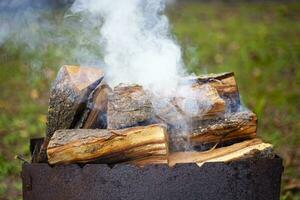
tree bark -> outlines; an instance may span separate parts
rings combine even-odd
[[[46,162],[47,159],[46,154],[46,149],[51,138],[55,131],[59,129],[66,129],[74,127],[83,111],[86,105],[86,101],[91,91],[95,89],[98,84],[100,83],[103,78],[103,73],[100,69],[88,67],[68,66],[66,65],[61,67],[50,91],[50,97],[49,102],[47,119],[46,136],[43,144],[41,148],[39,159],[40,162]]]
[[[169,159],[169,166],[173,166],[179,163],[196,163],[200,166],[207,162],[229,162],[234,160],[243,159],[250,157],[257,157],[255,158],[266,157],[271,158],[275,156],[272,149],[272,145],[267,143],[263,143],[260,139],[256,138],[254,139],[248,140],[238,143],[225,147],[215,149],[211,151],[203,152],[178,152],[170,154]]]
[[[114,89],[108,96],[107,125],[108,129],[117,129],[124,128],[141,125],[146,125],[150,124],[149,121],[151,121],[153,117],[153,109],[150,94],[146,91],[144,91],[142,87],[138,85],[117,85]]]
[[[168,142],[167,135],[164,125],[154,125],[117,130],[97,129],[79,129],[59,130],[55,132],[48,146],[47,152],[48,156],[48,160],[50,164],[84,163],[88,162],[107,163],[112,164],[122,162],[127,162],[140,165],[155,163],[167,163],[168,153]]]

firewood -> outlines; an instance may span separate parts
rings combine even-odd
[[[194,145],[201,145],[211,143],[222,142],[239,139],[243,139],[254,138],[256,135],[257,123],[257,119],[255,114],[250,111],[242,111],[235,113],[229,113],[223,118],[216,120],[203,121],[197,128],[193,130],[189,137],[189,141]]]
[[[96,129],[79,129],[59,130],[55,132],[48,146],[47,152],[49,164],[85,163],[87,162],[108,163],[112,163],[127,162],[140,165],[155,163],[167,163],[168,153],[168,141],[165,126],[156,124],[142,127],[135,127],[118,130]]]
[[[199,101],[199,105],[202,105],[204,112],[207,108],[207,113],[203,112],[196,115],[189,115],[185,118],[181,116],[181,113],[177,113],[173,115],[175,120],[175,125],[169,131],[170,135],[170,151],[180,151],[192,148],[192,146],[201,144],[201,149],[209,148],[209,145],[202,146],[204,144],[219,141],[222,137],[209,134],[202,135],[201,137],[197,137],[199,132],[197,129],[206,124],[210,125],[221,122],[240,109],[241,110],[239,93],[234,76],[234,73],[223,73],[221,74],[211,74],[194,77],[187,77],[183,78],[180,87],[191,87],[193,90],[198,92],[203,98],[203,102]],[[251,138],[256,135],[255,131],[248,135],[246,134],[240,139]],[[225,137],[225,141],[236,137],[235,132]],[[214,88],[208,90],[207,94],[201,94],[201,88]],[[194,137],[187,137],[195,131]],[[214,102],[211,107],[208,102]],[[170,112],[166,115],[170,117]],[[193,145],[189,145],[191,141]],[[227,117],[224,116],[226,113]]]
[[[204,85],[192,87],[191,85],[187,86],[181,86],[178,91],[186,91],[174,95],[174,98],[159,96],[144,90],[141,86],[135,85],[120,85],[114,88],[114,90],[108,97],[108,109],[107,113],[108,127],[110,129],[116,129],[134,126],[137,125],[146,125],[155,122],[165,123],[174,126],[181,126],[181,124],[186,124],[186,121],[192,119],[193,117],[197,120],[200,118],[205,119],[223,115],[225,111],[225,102],[219,95],[216,89],[206,83]]]
[[[151,120],[153,116],[153,109],[150,94],[146,91],[139,85],[126,85],[120,84],[114,88],[113,92],[111,92],[108,96],[107,121],[107,125],[108,129],[117,129],[135,126],[140,125],[148,125]]]
[[[275,156],[272,150],[272,145],[267,143],[263,143],[261,139],[256,138],[254,139],[248,140],[228,146],[220,148],[215,149],[211,151],[203,152],[178,152],[170,154],[169,159],[169,166],[173,166],[179,163],[196,163],[200,166],[207,162],[229,162],[235,160],[249,158],[251,157],[254,158],[266,157],[271,158]]]
[[[216,89],[220,96],[220,97],[224,99],[226,103],[226,112],[235,112],[239,109],[240,103],[240,98],[237,85],[236,82],[233,72],[227,72],[225,73],[215,74],[211,74],[203,75],[195,77],[191,77],[185,78],[182,82],[183,86],[185,84],[192,84],[195,88],[199,85],[208,84]]]
[[[186,115],[193,118],[199,118],[203,119],[214,118],[217,116],[222,116],[225,112],[225,102],[219,95],[216,89],[208,84],[205,84],[201,85],[194,85],[185,87],[181,87],[180,90],[185,90],[192,94],[185,93],[184,92],[182,97],[177,98],[177,104],[181,109],[186,111]]]
[[[179,91],[173,99],[159,97],[155,97],[155,113],[156,117],[165,123],[170,124],[174,126],[179,124],[184,121],[185,124],[188,121],[192,122],[192,121],[200,119],[205,119],[214,118],[219,116],[223,116],[225,112],[225,102],[219,95],[216,89],[208,84],[192,86],[191,85],[179,87]]]
[[[219,118],[224,116],[225,112],[225,102],[219,95],[216,89],[208,84],[206,84],[193,86],[189,85],[179,87],[176,97],[172,99],[159,97],[154,98],[155,118],[160,122],[164,123],[168,125],[168,131],[170,135],[170,151],[179,151],[188,149],[191,147],[188,142],[186,136],[191,133],[193,124],[194,126],[200,123],[204,120]]]
[[[46,149],[50,139],[56,130],[61,129],[66,129],[74,127],[81,113],[84,109],[87,99],[92,90],[94,90],[103,78],[103,74],[102,70],[95,68],[88,67],[70,66],[65,65],[61,67],[51,89],[49,102],[47,119],[46,136],[42,147],[40,152],[39,161],[44,163],[46,160]]]
[[[108,84],[106,84],[103,80],[91,94],[90,94],[86,108],[76,126],[75,125],[76,128],[93,129],[98,128],[103,129],[107,128],[107,112],[108,96],[111,91],[112,91]]]

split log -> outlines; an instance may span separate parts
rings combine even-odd
[[[114,88],[114,90],[108,97],[108,109],[107,113],[108,127],[110,129],[116,129],[134,126],[137,125],[147,125],[154,122],[165,123],[173,126],[180,127],[187,124],[187,121],[194,120],[191,118],[200,119],[206,119],[224,115],[225,109],[225,102],[219,95],[216,89],[207,84],[194,87],[190,86],[183,86],[179,88],[178,93],[174,95],[174,98],[159,96],[153,94],[147,91],[144,91],[142,87],[137,85],[120,85]]]
[[[106,129],[107,127],[107,112],[108,96],[110,92],[112,92],[111,87],[110,89],[109,85],[102,81],[92,93],[90,94],[86,108],[76,126],[76,128],[93,129],[97,128],[102,129]]]
[[[203,121],[193,132],[189,137],[189,141],[190,141],[192,145],[201,145],[205,144],[229,141],[240,139],[247,139],[256,137],[257,121],[256,115],[250,111],[241,111],[243,112],[231,113],[227,114],[224,118],[217,120]]]
[[[207,120],[213,118],[219,118],[224,116],[225,110],[225,102],[219,95],[216,89],[208,84],[204,84],[202,85],[198,85],[194,87],[190,85],[180,87],[177,92],[176,97],[170,100],[168,97],[164,98],[160,97],[153,98],[154,100],[155,117],[158,122],[164,123],[168,125],[168,132],[170,135],[170,151],[180,151],[187,150],[192,147],[187,140],[187,135],[191,133],[193,125],[201,123],[202,120]]]
[[[185,84],[191,84],[195,87],[200,86],[198,85],[208,84],[216,89],[220,96],[225,100],[226,104],[226,112],[235,112],[239,109],[240,103],[240,98],[236,81],[233,72],[225,72],[227,73],[213,74],[203,75],[195,77],[191,77],[185,78],[182,82],[183,86]]]
[[[107,125],[108,129],[117,129],[135,126],[140,125],[149,125],[153,117],[153,109],[150,94],[144,90],[141,86],[137,85],[126,85],[120,84],[114,88],[113,92],[111,92],[108,96],[107,121]]]
[[[273,158],[275,154],[274,154],[272,149],[272,145],[267,143],[263,143],[261,139],[256,138],[254,139],[245,141],[238,143],[225,147],[215,149],[211,151],[203,152],[178,152],[170,154],[169,159],[169,166],[173,166],[179,163],[196,163],[200,166],[207,162],[229,162],[235,160],[249,158],[260,158],[262,157]]]
[[[183,122],[185,123],[200,119],[206,119],[219,117],[224,115],[225,111],[225,102],[219,95],[216,89],[211,86],[206,84],[199,86],[199,85],[195,87],[190,85],[186,86],[179,87],[178,92],[173,99],[158,97],[154,97],[155,116],[165,123],[175,126]]]
[[[204,136],[198,137],[194,133],[195,137],[188,137],[195,129],[206,124],[210,125],[224,121],[240,109],[240,98],[236,82],[234,77],[234,73],[224,73],[220,74],[212,74],[195,77],[185,77],[180,84],[180,88],[192,87],[192,91],[195,91],[203,97],[204,101],[199,100],[199,105],[203,106],[203,110],[207,109],[207,113],[203,112],[196,115],[187,115],[187,118],[181,117],[181,113],[177,113],[173,115],[175,120],[182,122],[180,123],[172,123],[176,126],[172,126],[170,130],[168,130],[171,135],[170,138],[170,151],[181,151],[191,149],[190,141],[197,144],[197,142],[201,144],[201,149],[205,149],[209,148],[209,145],[202,146],[201,141],[208,142],[215,142],[215,140],[219,141],[221,137],[208,134]],[[243,138],[251,138],[256,135],[255,130],[249,137],[244,135]],[[228,137],[236,137],[235,132],[227,136],[226,139],[231,139]],[[200,91],[204,91],[206,87],[206,94]],[[210,104],[206,102],[215,102]],[[224,117],[225,113],[228,117]],[[164,106],[167,108],[170,106]],[[171,121],[170,119],[165,121]],[[210,136],[207,139],[206,136]],[[167,116],[171,113],[170,111]]]
[[[166,130],[164,126],[155,124],[157,125],[153,125],[142,127],[136,127],[118,130],[96,129],[80,129],[58,130],[52,137],[47,150],[48,160],[50,164],[85,163],[89,162],[106,163],[112,163],[126,162],[141,165],[156,163],[167,163],[168,153],[168,142]]]
[[[216,89],[208,84],[205,84],[201,85],[196,85],[188,86],[192,89],[182,88],[189,93],[184,92],[182,98],[178,98],[177,103],[181,109],[186,111],[186,115],[193,121],[198,120],[204,120],[206,119],[222,117],[224,115],[225,111],[225,102],[219,95]]]
[[[44,162],[47,160],[46,155],[46,149],[51,138],[55,131],[59,129],[66,129],[74,127],[81,114],[85,107],[86,101],[91,91],[95,89],[98,84],[100,83],[103,78],[103,73],[100,69],[88,67],[70,66],[66,65],[61,67],[51,89],[48,110],[46,133],[45,140],[40,152],[39,161]]]

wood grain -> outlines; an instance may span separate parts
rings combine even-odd
[[[65,164],[69,163],[88,162],[94,161],[98,163],[110,163],[129,162],[133,163],[137,160],[147,160],[157,158],[157,162],[167,163],[168,154],[168,139],[165,127],[157,124],[148,126],[130,128],[118,130],[96,129],[86,129],[60,130],[56,131],[51,140],[47,149],[48,159],[50,164],[56,164],[61,163]]]
[[[81,113],[85,107],[86,101],[89,95],[96,87],[100,83],[104,76],[104,75],[101,69],[90,67],[81,67],[77,66],[64,65],[60,69],[50,91],[50,97],[49,101],[48,110],[46,130],[46,136],[42,147],[40,152],[39,161],[42,162],[46,162],[46,149],[50,139],[56,130],[61,129],[66,129],[74,127]]]
[[[263,143],[261,139],[256,138],[254,139],[248,140],[238,143],[225,147],[215,149],[211,151],[203,152],[181,152],[171,153],[169,157],[169,166],[173,166],[179,163],[196,163],[200,166],[207,162],[228,162],[234,160],[246,158],[250,156],[267,157],[273,157],[274,155],[272,149],[272,145],[267,143]]]

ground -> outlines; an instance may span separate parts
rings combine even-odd
[[[300,3],[281,3],[277,2],[253,3],[197,3],[190,1],[168,7],[168,12],[174,36],[182,47],[184,57],[188,70],[196,74],[229,71],[235,72],[239,88],[244,104],[256,113],[259,120],[258,135],[268,142],[274,144],[275,150],[284,159],[285,173],[284,171],[281,200],[300,199],[300,158],[300,45]],[[0,199],[21,199],[21,185],[20,176],[21,162],[14,157],[21,154],[29,160],[29,153],[28,142],[30,137],[44,136],[49,86],[61,64],[70,63],[67,49],[75,45],[65,46],[48,42],[33,49],[26,44],[20,44],[12,39],[0,45],[0,51],[0,190]],[[75,37],[73,33],[59,29],[65,35]]]

